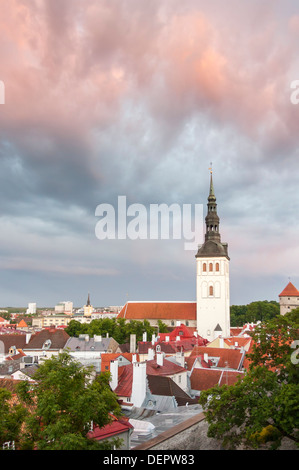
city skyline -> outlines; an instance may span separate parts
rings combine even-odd
[[[123,305],[128,301],[194,301],[196,297],[196,251],[184,250],[184,240],[135,240],[129,239],[99,240],[95,232],[98,219],[95,213],[99,203],[117,207],[118,198],[125,195],[128,205],[141,204],[146,208],[153,204],[203,205],[203,217],[206,213],[211,161],[222,241],[229,243],[231,304],[245,304],[258,300],[275,300],[290,280],[298,289],[299,177],[299,104],[292,100],[295,80],[299,80],[298,52],[299,24],[298,7],[290,0],[268,4],[252,1],[205,2],[201,0],[172,1],[68,0],[23,3],[3,1],[2,7],[0,55],[1,61],[0,82],[4,85],[5,99],[0,104],[0,219],[0,306],[26,307],[30,302],[37,302],[37,308],[55,306],[58,302],[70,300],[78,307],[85,304],[88,292],[93,306]]]

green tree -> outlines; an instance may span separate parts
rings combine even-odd
[[[0,388],[0,448],[2,449],[4,443],[9,442],[15,442],[15,448],[18,448],[21,437],[21,429],[26,415],[26,411],[25,407],[21,404],[17,403],[13,403],[12,398],[12,393],[6,389]]]
[[[267,321],[276,316],[280,315],[280,307],[278,302],[274,301],[268,301],[258,301],[252,302],[247,305],[232,305],[230,308],[230,314],[231,326],[235,327],[239,326],[243,326],[245,323],[250,322]]]
[[[96,319],[91,321],[90,324],[81,323],[75,320],[71,320],[66,330],[69,335],[78,337],[81,334],[89,334],[90,336],[97,335],[105,335],[108,333],[110,337],[113,337],[120,345],[129,342],[131,334],[136,334],[136,341],[142,341],[143,332],[147,331],[148,339],[156,331],[147,320],[142,321],[132,320],[128,323],[124,318],[116,319],[106,319]],[[161,323],[161,324],[163,328],[163,323]]]
[[[92,423],[102,428],[111,421],[110,413],[120,415],[120,409],[116,396],[109,387],[109,373],[104,373],[98,376],[93,381],[93,368],[89,366],[83,367],[67,353],[63,352],[57,357],[46,360],[39,368],[34,377],[36,384],[32,385],[25,381],[20,383],[18,387],[19,396],[24,402],[33,405],[31,413],[26,417],[24,433],[23,448],[36,448],[40,450],[89,450],[107,448],[107,446],[89,438],[88,434]]]
[[[299,444],[299,404],[298,400],[299,390],[299,372],[297,360],[294,360],[294,345],[298,345],[299,309],[290,315],[280,316],[259,325],[252,334],[254,342],[253,352],[247,356],[252,361],[246,375],[233,386],[214,387],[201,393],[199,401],[205,409],[206,418],[209,425],[208,436],[221,439],[224,447],[236,448],[240,446],[251,447],[257,447],[261,444],[270,441],[273,448],[278,448],[283,437],[287,437]]]

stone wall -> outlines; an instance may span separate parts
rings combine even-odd
[[[144,443],[137,446],[131,450],[212,450],[221,450],[221,444],[218,440],[207,437],[207,433],[208,425],[204,419],[203,413],[199,414],[168,430],[162,433],[158,436]]]

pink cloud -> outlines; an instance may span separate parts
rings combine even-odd
[[[50,126],[57,131],[74,132],[83,138],[90,128],[109,125],[119,118],[123,103],[126,99],[144,103],[155,119],[178,125],[194,113],[206,113],[221,124],[231,124],[253,139],[261,139],[266,146],[269,142],[283,141],[298,130],[293,123],[293,112],[285,93],[289,65],[297,53],[295,44],[290,41],[288,35],[297,31],[298,16],[289,17],[284,30],[278,34],[276,20],[269,6],[236,8],[232,17],[222,8],[204,7],[204,3],[187,3],[185,7],[175,2],[158,3],[133,2],[129,8],[127,2],[118,1],[100,2],[96,1],[24,2],[19,0],[4,3],[1,25],[2,35],[1,57],[3,76],[6,85],[7,105],[1,121],[7,126]],[[255,30],[250,29],[254,22]]]

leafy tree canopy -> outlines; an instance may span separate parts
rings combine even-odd
[[[278,302],[274,301],[268,301],[254,301],[247,305],[232,305],[230,308],[230,316],[231,326],[243,326],[245,323],[252,322],[256,323],[258,321],[267,321],[279,315],[280,315],[280,307]]]
[[[208,436],[221,439],[224,447],[231,448],[257,447],[270,440],[273,448],[278,448],[283,437],[287,437],[299,445],[299,374],[297,353],[299,346],[298,336],[299,324],[299,308],[284,316],[280,316],[259,325],[252,334],[254,343],[253,351],[247,356],[251,361],[249,369],[242,380],[231,386],[214,387],[201,393],[199,401],[205,409],[206,418],[209,425]]]
[[[152,327],[148,321],[149,320],[140,321],[132,320],[128,323],[124,318],[114,319],[103,318],[105,319],[98,319],[92,320],[89,324],[85,323],[81,323],[75,320],[71,320],[65,331],[71,336],[75,336],[77,337],[81,334],[89,334],[90,336],[97,335],[105,335],[108,333],[110,337],[112,337],[120,344],[129,343],[131,334],[136,334],[136,341],[142,341],[143,333],[147,332],[147,338],[151,339],[153,333],[157,333],[157,328]],[[161,321],[159,321],[159,332],[166,332],[168,327]]]
[[[102,449],[104,445],[89,438],[88,434],[92,423],[100,427],[104,426],[110,422],[112,412],[115,416],[120,414],[120,407],[117,401],[117,397],[111,390],[109,386],[110,373],[102,373],[94,379],[92,367],[84,367],[64,351],[59,356],[48,359],[40,366],[34,377],[36,384],[32,385],[27,381],[21,382],[18,387],[19,398],[28,405],[32,405],[31,410],[25,420],[22,448],[36,448],[40,450],[69,450]]]

